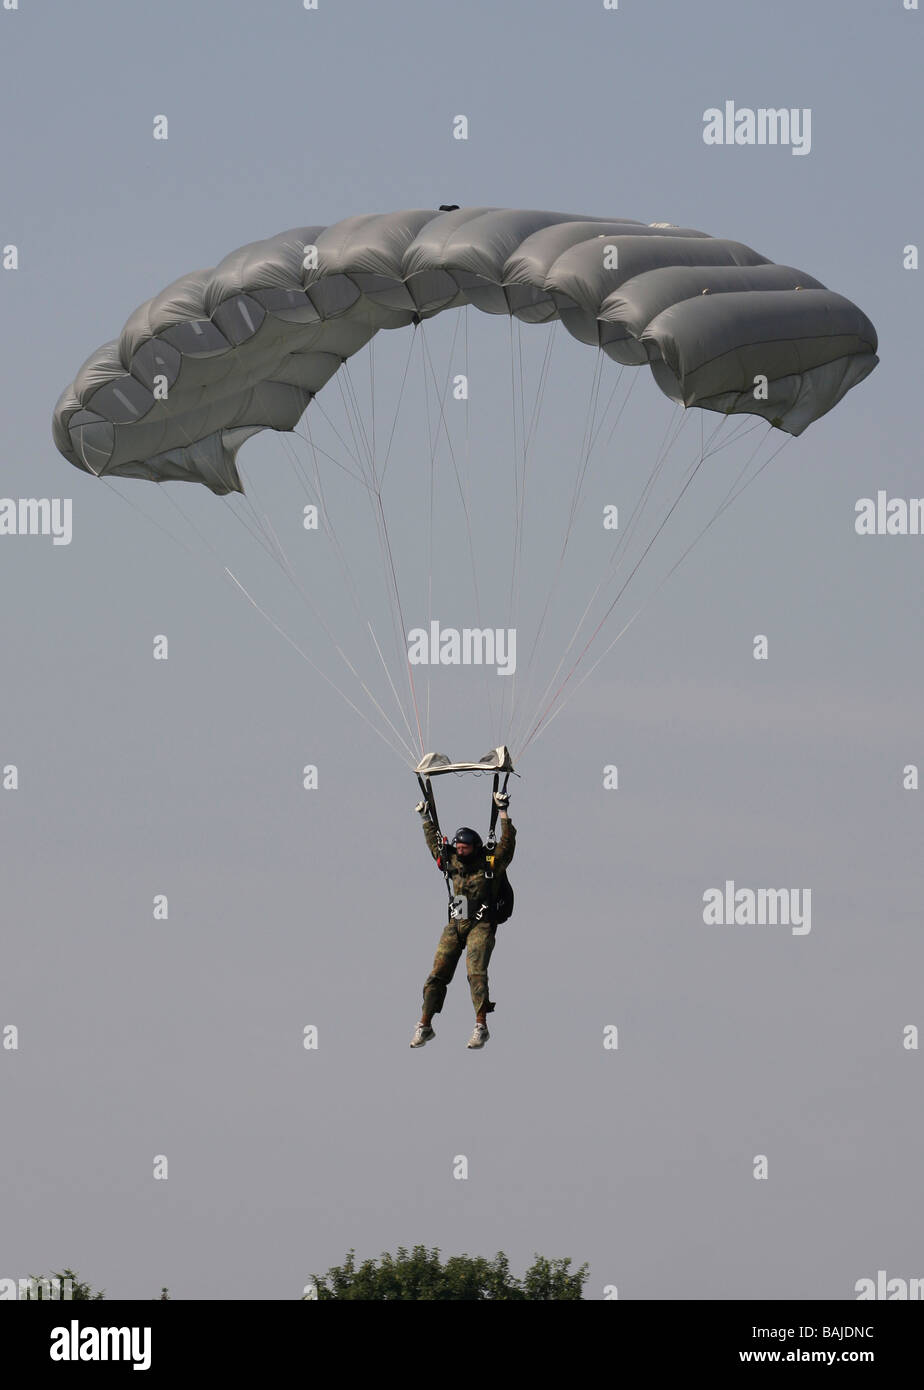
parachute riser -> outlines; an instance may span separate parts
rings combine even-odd
[[[498,807],[495,799],[499,786],[499,773],[495,773],[493,781],[492,800],[489,832],[486,842],[486,846],[489,852],[493,852],[496,846],[496,825],[498,814]],[[501,791],[506,793],[510,773],[506,772]],[[493,877],[493,872],[486,871],[486,877]]]
[[[425,780],[417,773],[417,779],[426,804],[428,816],[442,843],[443,853],[438,863],[443,873],[447,888],[451,917],[454,906],[455,898],[451,877],[448,868],[448,856],[449,846],[447,837],[441,831],[434,797],[429,777]]]
[[[499,773],[495,774],[493,780],[492,799],[489,831],[485,843],[485,848],[492,853],[496,847],[496,826],[499,809],[494,798],[499,788],[506,793],[510,773],[506,772],[502,788]],[[437,832],[441,837],[444,844],[448,844],[447,838],[441,831],[436,805],[431,783],[429,777],[425,780],[417,773],[417,779],[424,799],[427,805],[427,812],[430,820]],[[488,872],[486,876],[493,876]]]
[[[438,833],[442,836],[435,802],[429,777],[425,782],[418,773],[417,778],[423,797],[427,804],[429,819]]]

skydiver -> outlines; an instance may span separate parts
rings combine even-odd
[[[489,920],[491,911],[491,879],[487,875],[486,851],[480,836],[469,827],[461,827],[455,834],[446,861],[440,865],[448,873],[456,899],[455,909],[441,935],[432,969],[423,987],[423,1012],[409,1046],[418,1048],[436,1036],[431,1026],[432,1016],[441,1010],[448,986],[464,948],[466,952],[467,975],[476,1016],[475,1026],[467,1047],[480,1049],[490,1037],[485,1016],[495,1008],[489,998],[487,968],[495,943],[496,925]],[[503,882],[502,876],[514,855],[516,831],[508,815],[509,795],[504,792],[494,792],[502,823],[502,832],[494,853],[495,888],[499,889]],[[429,817],[426,801],[420,801],[414,809],[421,815],[427,846],[438,864],[447,851]]]

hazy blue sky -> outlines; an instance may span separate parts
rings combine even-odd
[[[919,793],[902,789],[902,768],[921,762],[921,537],[858,537],[853,524],[858,497],[921,495],[920,272],[902,269],[903,248],[924,238],[920,162],[922,23],[900,0],[704,0],[454,3],[439,0],[156,3],[21,3],[0,13],[0,245],[18,247],[19,270],[0,271],[0,495],[72,498],[74,540],[0,536],[1,767],[16,765],[20,788],[0,792],[4,861],[0,1029],[18,1028],[19,1049],[0,1052],[0,1278],[71,1265],[114,1298],[292,1298],[353,1246],[360,1257],[419,1243],[470,1254],[506,1251],[518,1273],[539,1253],[590,1262],[587,1297],[654,1298],[846,1298],[864,1276],[922,1277],[920,1052],[903,1046],[903,1028],[923,1024]],[[407,1048],[445,911],[445,889],[422,844],[414,776],[222,576],[225,564],[333,680],[344,672],[313,616],[224,502],[193,486],[97,481],[69,467],[50,442],[51,409],[82,361],[169,281],[281,229],[440,203],[540,208],[698,227],[805,270],[860,305],[879,329],[881,365],[836,408],[785,449],[717,523],[526,755],[513,790],[517,906],[492,959],[492,1039],[483,1053],[466,1050],[472,1012],[462,966],[426,1049]],[[492,626],[506,626],[513,512],[509,323],[468,310],[471,422],[467,457],[476,559]],[[550,675],[606,562],[603,504],[629,505],[672,421],[672,406],[641,368],[624,416],[594,453],[543,651]],[[528,486],[520,661],[564,534],[597,356],[558,328]],[[331,631],[358,647],[363,635],[338,566],[304,532],[287,443],[267,434],[243,446],[242,469]],[[428,419],[416,356],[383,491],[409,615],[427,619]],[[439,619],[475,624],[467,534],[448,453],[437,461],[434,580]],[[462,669],[432,682],[430,745],[460,757],[481,756],[498,735],[477,673]],[[703,111],[726,103],[812,110],[812,151],[704,144]],[[812,931],[703,924],[703,893],[729,879],[744,887],[812,889]],[[332,466],[326,484],[358,589],[378,614],[385,585],[375,534],[348,478]],[[766,426],[728,450],[638,578],[651,594],[740,467]],[[379,458],[412,339],[382,333],[374,357]],[[488,783],[455,781],[441,793],[445,827],[487,822]],[[463,368],[449,315],[425,328],[441,371]],[[691,412],[671,461],[681,471],[719,418]],[[528,407],[540,377],[547,330],[522,328]],[[350,371],[363,395],[372,393],[367,351]],[[349,427],[332,382],[330,436]],[[769,661],[753,660],[754,634],[768,635]],[[152,660],[155,635],[169,637],[169,660]],[[169,920],[154,920],[154,895],[168,895]],[[318,790],[301,788],[306,764],[319,767]],[[619,790],[603,789],[605,766],[619,766]],[[151,137],[156,115],[169,117],[169,139]],[[451,138],[463,112],[470,139]]]

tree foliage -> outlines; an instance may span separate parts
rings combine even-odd
[[[332,1267],[325,1276],[313,1275],[313,1282],[318,1300],[342,1299],[407,1301],[562,1300],[580,1300],[588,1272],[586,1263],[572,1273],[570,1258],[550,1259],[537,1255],[521,1281],[511,1274],[507,1256],[500,1251],[492,1261],[464,1254],[450,1257],[441,1265],[439,1249],[417,1245],[410,1251],[400,1246],[395,1256],[384,1252],[379,1260],[367,1259],[357,1269],[354,1250],[350,1250],[343,1265]]]
[[[70,1280],[72,1288],[70,1298],[74,1301],[99,1301],[105,1298],[105,1291],[94,1291],[88,1283],[81,1281],[77,1273],[68,1267],[62,1271],[53,1273],[47,1276],[30,1275],[33,1285],[26,1294],[27,1299],[41,1301],[47,1298],[62,1298],[64,1294],[64,1280]],[[57,1294],[54,1290],[53,1280],[59,1281]]]

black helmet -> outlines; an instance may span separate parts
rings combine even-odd
[[[456,831],[452,841],[453,844],[459,842],[471,845],[478,850],[483,847],[483,843],[480,837],[476,831],[468,827],[461,827]]]

